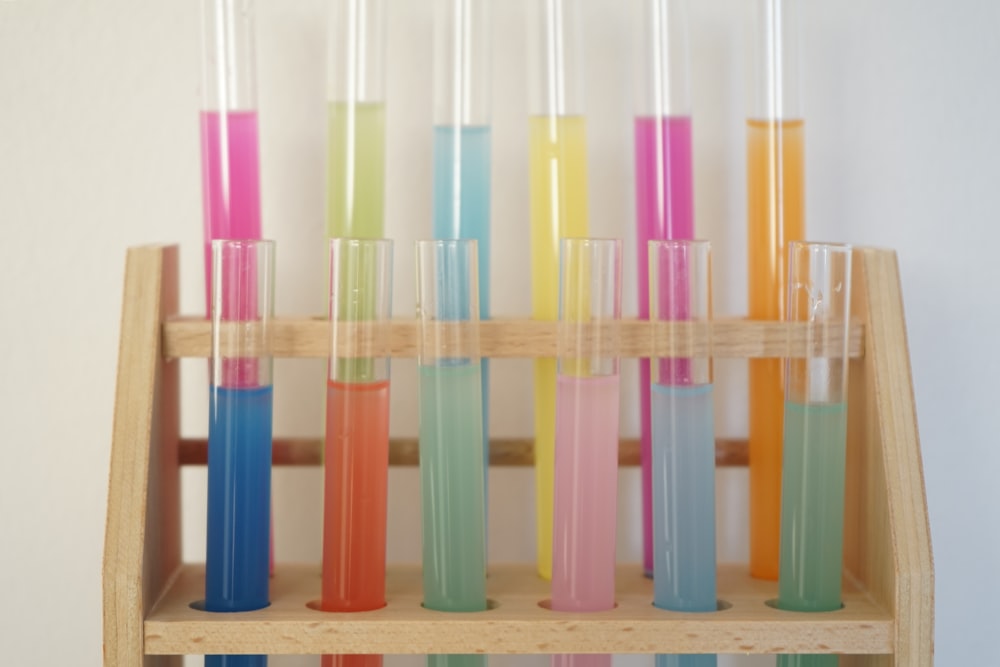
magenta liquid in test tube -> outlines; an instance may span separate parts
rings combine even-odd
[[[619,380],[618,329],[621,313],[621,242],[616,239],[567,238],[561,241],[555,445],[555,456],[551,608],[556,611],[591,612],[615,608],[615,560],[619,424]],[[579,663],[610,665],[610,656],[553,656],[553,666]]]
[[[636,190],[636,228],[639,319],[649,318],[649,270],[647,244],[651,240],[674,239],[694,239],[693,210],[692,153],[686,0],[639,0],[637,13],[635,72],[636,110],[634,123]],[[650,388],[650,360],[640,358],[640,444],[642,503],[643,565],[646,576],[652,576],[653,566]]]
[[[207,543],[204,608],[211,612],[236,612],[260,609],[269,605],[269,549],[272,425],[272,374],[271,323],[273,316],[273,241],[214,240],[213,245],[212,343],[208,461]],[[222,656],[209,654],[204,661],[207,666],[249,667],[267,664],[265,655]]]
[[[651,412],[653,501],[654,605],[658,608],[682,612],[709,612],[717,610],[715,519],[715,456],[711,342],[712,299],[711,294],[711,253],[708,241],[666,240],[648,242],[650,317],[660,355],[651,364]],[[715,654],[656,655],[656,667],[713,667],[718,663]],[[690,339],[676,330],[685,325],[691,333]]]
[[[261,239],[259,176],[258,123],[256,94],[254,0],[202,0],[202,109],[200,114],[206,287],[206,309],[211,304],[211,242],[216,239]]]

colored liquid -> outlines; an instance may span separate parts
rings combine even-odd
[[[439,126],[434,128],[434,193],[433,206],[435,239],[467,238],[476,240],[478,249],[479,316],[482,321],[490,318],[490,251],[491,151],[490,128],[486,126]],[[484,461],[489,462],[489,363],[484,358],[481,362]],[[484,480],[488,478],[487,469],[484,465]]]
[[[612,656],[608,654],[556,654],[551,656],[550,667],[611,667],[612,663]]]
[[[713,654],[673,654],[669,655],[657,655],[655,659],[655,667],[716,667],[717,663],[717,657]]]
[[[715,504],[715,456],[712,385],[672,386],[654,384],[651,390],[653,450],[654,538],[655,550],[654,605],[664,609],[688,612],[716,611],[717,606],[716,583]]]
[[[481,410],[481,376],[478,362],[450,366],[420,365],[419,432],[423,540],[423,571],[424,607],[440,611],[481,611],[486,609],[485,498],[483,482],[483,460]]]
[[[346,612],[378,609],[385,605],[386,521],[389,421],[389,380],[364,384],[328,382],[326,418],[322,609],[327,611]]]
[[[691,117],[636,117],[635,122],[635,157],[636,181],[638,300],[639,318],[649,318],[649,275],[648,242],[652,239],[694,239]],[[648,359],[640,359],[640,398],[641,420],[640,424],[643,534],[643,567],[648,576],[653,572],[651,433],[650,410],[650,363]]]
[[[200,116],[201,134],[206,302],[206,313],[211,309],[211,241],[217,239],[261,239],[258,133],[257,113],[253,111],[237,111],[225,113],[205,111]]]
[[[588,237],[586,126],[584,116],[534,116],[529,119],[530,147],[530,193],[532,292],[532,316],[540,320],[556,320],[558,316],[559,242],[562,237]],[[543,578],[552,578],[552,527],[555,424],[556,363],[553,358],[535,361],[535,448],[538,569]]]
[[[328,202],[327,237],[382,238],[384,234],[385,129],[385,109],[383,103],[360,103],[330,102],[329,107]]]
[[[268,605],[271,450],[272,391],[271,386],[235,389],[213,386],[210,391],[210,419],[208,453],[208,503],[205,607],[208,611],[233,612],[260,609]]]
[[[205,667],[266,667],[267,663],[267,656],[263,655],[206,655],[204,662]]]
[[[804,238],[804,125],[802,120],[772,121],[748,120],[748,249],[749,318],[759,320],[783,320],[787,295],[787,243]],[[750,471],[750,567],[752,576],[773,580],[778,578],[782,430],[784,397],[782,363],[781,359],[754,359],[749,361],[749,449]]]
[[[383,663],[383,656],[378,654],[346,654],[342,655],[323,655],[321,661],[321,667],[381,667]]]
[[[785,406],[784,467],[782,479],[782,513],[780,571],[778,604],[780,608],[795,611],[831,611],[841,608],[841,598],[846,441],[846,404],[803,404],[787,402]]]
[[[480,654],[454,654],[450,655],[427,655],[427,667],[487,667],[487,656]]]
[[[612,609],[614,605],[619,413],[619,379],[618,375],[585,377],[558,375],[556,398],[556,425],[551,606],[558,611],[599,611]]]

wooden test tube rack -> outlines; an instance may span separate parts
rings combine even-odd
[[[277,564],[268,609],[219,615],[191,609],[190,603],[204,596],[204,565],[181,562],[180,466],[204,464],[206,441],[181,438],[179,423],[179,358],[210,356],[210,324],[204,319],[178,318],[178,250],[173,245],[130,248],[127,256],[113,432],[103,577],[105,666],[178,665],[182,654],[665,653],[838,653],[843,667],[927,667],[933,664],[933,563],[902,303],[895,252],[857,248],[854,258],[844,559],[844,608],[836,612],[807,614],[778,610],[766,604],[777,596],[777,583],[751,579],[746,564],[719,565],[718,594],[730,607],[714,613],[690,614],[663,611],[652,607],[652,582],[642,576],[639,564],[618,567],[616,610],[584,614],[556,613],[538,606],[550,593],[532,564],[491,564],[488,591],[494,608],[478,613],[443,613],[423,609],[419,565],[389,566],[385,609],[353,614],[322,613],[306,606],[320,595],[319,565]],[[809,354],[800,324],[720,319],[713,326],[713,355],[733,358],[804,356]],[[481,323],[481,348],[484,358],[555,356],[556,323],[502,318]],[[329,324],[316,318],[274,320],[274,345],[276,357],[326,357]],[[274,465],[319,465],[320,440],[275,438]],[[619,345],[622,357],[656,356],[657,345],[648,322],[622,322]],[[531,440],[491,440],[491,465],[531,465]],[[393,322],[392,356],[415,356],[414,323]],[[717,465],[746,465],[746,441],[718,440]],[[416,439],[391,442],[391,464],[415,465]],[[637,441],[622,441],[621,465],[638,464]],[[697,347],[692,330],[677,326],[670,333]]]

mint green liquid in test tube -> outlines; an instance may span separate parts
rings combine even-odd
[[[483,471],[482,412],[479,340],[478,251],[475,239],[418,241],[416,261],[417,275],[419,446],[423,535],[423,568],[424,608],[447,612],[486,611],[486,503]],[[428,665],[485,667],[485,655],[435,656],[428,659]]]
[[[789,611],[812,612],[834,611],[841,608],[847,411],[846,406],[852,251],[850,246],[792,241],[789,250],[788,320],[812,324],[808,334],[807,349],[821,349],[821,356],[787,359],[786,369],[778,607]],[[839,663],[837,655],[780,655],[777,667],[834,667]]]

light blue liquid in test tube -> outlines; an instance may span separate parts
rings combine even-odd
[[[715,456],[711,345],[711,259],[708,241],[649,241],[650,317],[662,356],[651,360],[651,398],[654,606],[664,609],[683,612],[712,612],[717,610],[715,515]],[[717,660],[714,654],[656,655],[656,667],[715,667]],[[688,322],[695,337],[693,346],[687,346],[677,333],[670,334],[659,324]]]

